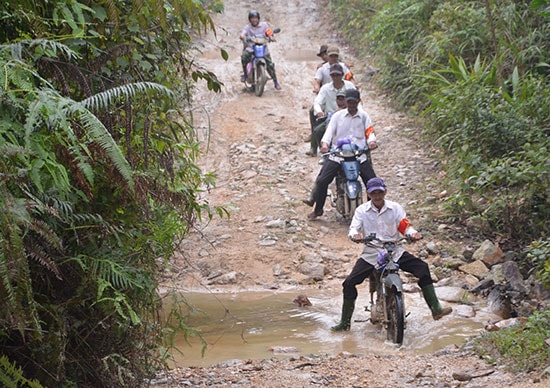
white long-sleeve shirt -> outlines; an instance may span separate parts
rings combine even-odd
[[[332,78],[330,76],[330,69],[331,65],[329,62],[325,62],[323,65],[316,70],[315,79],[320,81],[322,86],[331,82],[332,82]],[[345,64],[344,62],[337,62],[342,66],[343,72],[343,77],[345,80],[347,75],[351,75],[351,73],[349,69]]]
[[[400,204],[386,199],[384,205],[379,211],[373,206],[371,200],[357,207],[351,222],[348,235],[352,237],[360,233],[365,237],[373,233],[382,241],[396,241],[404,235],[418,233],[410,224],[406,217],[406,212]],[[378,248],[370,247],[365,245],[361,258],[372,265],[376,264],[378,253],[383,249],[381,246]],[[395,252],[395,259],[398,260],[406,249],[399,246]]]
[[[344,85],[342,88],[338,89],[334,87],[333,82],[330,82],[322,86],[314,101],[314,114],[316,115],[321,112],[322,112],[326,115],[337,110],[336,95],[339,90],[357,89],[352,82],[344,80]]]
[[[372,128],[372,123],[370,118],[366,111],[359,109],[356,114],[352,116],[347,109],[343,109],[334,113],[321,140],[321,143],[331,144],[334,149],[338,140],[349,139],[355,144],[361,148],[366,148],[372,142],[376,142],[376,137]],[[340,158],[332,155],[328,158],[340,163]],[[363,162],[368,157],[365,155],[361,155],[360,162]],[[368,138],[366,135],[368,131]]]

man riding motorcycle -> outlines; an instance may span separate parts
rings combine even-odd
[[[336,145],[339,140],[348,139],[360,147],[368,147],[369,151],[377,148],[376,138],[369,115],[362,109],[358,109],[358,105],[360,100],[360,94],[358,90],[349,88],[346,92],[346,97],[347,109],[336,112],[332,115],[330,122],[324,135],[321,141],[321,153],[328,153],[330,144]],[[323,165],[316,179],[315,186],[315,206],[313,212],[308,215],[308,219],[312,220],[320,216],[324,213],[323,209],[327,194],[328,186],[336,176],[340,170],[340,164],[337,158],[331,156]],[[368,152],[361,157],[360,175],[365,185],[368,180],[376,176],[371,163],[370,152]]]
[[[241,57],[241,62],[243,70],[243,74],[241,77],[241,82],[245,81],[247,76],[246,69],[247,65],[252,58],[254,50],[253,45],[250,41],[250,39],[260,35],[267,37],[270,41],[274,42],[273,32],[266,22],[260,22],[260,16],[259,11],[251,10],[248,15],[249,24],[245,25],[241,31],[240,38],[243,42],[244,48]],[[264,57],[267,65],[267,72],[273,80],[275,89],[280,90],[281,88],[276,75],[275,66],[269,53],[268,47],[266,49]]]

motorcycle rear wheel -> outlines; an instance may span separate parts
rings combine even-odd
[[[266,70],[265,66],[263,65],[259,65],[256,67],[255,76],[255,95],[259,97],[261,97],[264,91],[265,85],[267,81]]]
[[[387,331],[387,339],[397,344],[402,344],[404,336],[405,318],[403,294],[393,289],[388,292],[386,305],[387,309],[388,322]]]

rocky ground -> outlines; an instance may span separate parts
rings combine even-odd
[[[308,111],[313,102],[312,83],[318,60],[315,54],[321,44],[336,44],[358,79],[365,107],[374,123],[380,146],[373,154],[374,170],[389,184],[388,198],[399,202],[406,207],[409,217],[426,237],[410,251],[421,254],[431,264],[437,284],[459,289],[472,282],[472,275],[449,269],[448,260],[464,260],[463,252],[470,252],[481,243],[475,237],[466,239],[459,228],[437,221],[439,203],[450,189],[441,186],[441,173],[435,160],[430,157],[432,145],[419,140],[415,123],[409,118],[392,110],[387,99],[373,88],[367,75],[368,59],[360,61],[354,58],[333,28],[319,28],[329,24],[325,1],[297,0],[279,2],[227,0],[224,14],[216,18],[217,36],[206,37],[200,63],[215,72],[225,85],[221,94],[215,94],[202,90],[195,96],[197,108],[194,113],[205,152],[200,164],[204,170],[217,172],[217,186],[203,195],[210,204],[225,206],[232,217],[203,222],[182,244],[173,261],[172,271],[166,274],[163,288],[183,291],[234,292],[239,290],[292,288],[307,293],[308,288],[333,287],[339,284],[351,268],[361,248],[347,239],[347,225],[327,202],[324,215],[313,222],[305,216],[312,210],[300,202],[306,197],[320,167],[317,158],[305,156],[310,144],[303,142],[309,133]],[[512,376],[501,367],[490,366],[466,350],[450,346],[434,354],[421,355],[405,352],[394,355],[322,354],[260,360],[234,360],[204,368],[179,368],[151,382],[160,386],[311,387],[315,386],[348,387],[424,386],[431,387],[502,387],[545,386],[533,375]],[[282,88],[277,92],[270,81],[261,99],[245,91],[239,80],[241,47],[238,36],[250,8],[258,9],[265,21],[282,30],[270,47]],[[474,308],[454,300],[454,309],[464,316],[475,312]],[[220,46],[231,55],[226,63],[219,55]]]

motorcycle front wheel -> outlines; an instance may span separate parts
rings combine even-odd
[[[387,335],[387,339],[397,344],[402,344],[404,336],[405,318],[403,294],[393,289],[388,291],[386,305],[388,318]]]
[[[266,70],[265,66],[263,65],[259,65],[256,67],[255,76],[255,95],[259,97],[261,97],[264,91],[265,85],[267,81]]]
[[[345,214],[350,220],[352,219],[356,209],[358,207],[362,204],[362,197],[363,196],[359,195],[354,199],[350,199],[346,194],[346,205]]]

